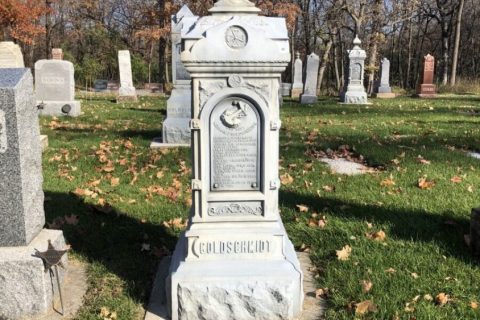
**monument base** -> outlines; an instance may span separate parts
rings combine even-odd
[[[49,145],[49,140],[47,135],[40,135],[40,142],[42,150],[42,152],[45,152]]]
[[[33,256],[37,250],[43,252],[47,250],[49,239],[55,248],[60,250],[66,247],[62,231],[43,229],[31,242],[28,246],[20,247],[0,247],[0,319],[17,319],[37,315],[48,312],[52,307],[53,295],[58,296],[57,280],[55,277],[55,273],[45,272],[45,267],[43,262],[40,258]],[[58,266],[59,275],[62,283],[65,271]],[[67,254],[61,259],[65,267],[67,267]]]
[[[394,93],[375,93],[373,96],[376,98],[384,99],[388,99],[395,98],[396,96],[396,94]]]
[[[436,85],[430,84],[422,84],[418,87],[416,97],[423,98],[435,98],[437,95],[436,89]]]
[[[368,101],[368,97],[366,92],[352,91],[347,91],[344,96],[343,103],[344,104],[353,104],[364,105],[369,104]]]
[[[179,320],[196,319],[215,320],[286,319],[293,319],[300,314],[303,302],[303,277],[298,259],[291,243],[285,235],[284,256],[276,259],[224,259],[189,261],[185,261],[187,249],[187,238],[182,234],[172,258],[169,275],[166,282],[167,300],[172,320]]]
[[[314,95],[307,95],[303,94],[302,96],[301,94],[300,103],[303,104],[314,104],[318,102],[318,97]]]
[[[296,99],[300,97],[303,92],[303,88],[292,88],[291,93],[291,97],[292,99]]]
[[[81,103],[78,101],[38,101],[36,105],[40,106],[39,111],[39,116],[64,116],[77,117],[81,115]]]
[[[156,138],[154,138],[150,145],[150,148],[153,149],[174,148],[183,147],[190,147],[190,144],[176,143],[164,143],[162,138],[160,137]]]

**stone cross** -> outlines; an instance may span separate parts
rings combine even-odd
[[[137,96],[135,87],[133,85],[132,71],[130,54],[129,50],[120,50],[118,53],[119,69],[120,79],[120,83],[119,94],[117,98],[117,102],[126,101],[137,101]]]
[[[300,100],[302,104],[312,104],[317,102],[317,94],[318,74],[320,61],[319,56],[312,52],[307,59],[306,78],[304,87],[304,91],[302,95]]]
[[[53,48],[52,51],[52,59],[55,60],[63,60],[63,50],[60,48]]]
[[[346,104],[368,104],[368,100],[366,91],[363,83],[364,81],[365,62],[366,56],[366,51],[361,48],[360,46],[362,42],[357,36],[353,42],[354,46],[353,49],[348,51],[349,55],[348,57],[349,59],[348,78],[347,89],[342,98],[342,102]]]
[[[303,83],[303,63],[301,59],[300,58],[300,54],[298,51],[296,54],[296,59],[294,65],[294,82],[292,86],[292,90],[291,95],[292,98],[299,98],[303,91],[304,84]]]
[[[211,16],[201,18],[182,35],[182,61],[192,77],[192,118],[190,123],[192,147],[192,205],[188,227],[180,238],[174,253],[166,282],[168,303],[172,320],[185,319],[294,319],[301,311],[303,300],[301,268],[293,246],[287,235],[279,213],[278,199],[280,184],[278,173],[280,120],[279,103],[280,76],[291,60],[289,40],[285,19],[258,16],[258,10],[247,0],[224,0],[216,3]]]
[[[0,42],[0,68],[24,68],[24,64],[23,55],[21,51],[20,46],[9,41]]]
[[[381,64],[380,75],[380,79],[377,85],[375,90],[375,94],[377,98],[392,98],[396,96],[392,92],[392,90],[390,86],[390,62],[387,58],[383,58]]]
[[[18,68],[2,68],[0,72],[0,319],[24,319],[44,313],[51,308],[53,299],[52,282],[57,279],[51,279],[49,273],[45,273],[43,261],[34,256],[36,250],[43,251],[47,249],[49,239],[56,248],[65,249],[65,242],[62,231],[42,229],[45,223],[42,167],[39,122],[33,91],[33,82],[30,69]],[[61,263],[66,263],[68,258],[64,257]],[[59,280],[63,279],[63,273]]]
[[[79,101],[75,101],[75,90],[74,67],[71,62],[63,60],[40,60],[35,63],[35,90],[37,103],[40,107],[40,115],[57,116],[67,116],[76,117],[81,114],[81,105]]]
[[[423,98],[431,98],[436,97],[436,85],[434,85],[435,58],[429,54],[424,57],[424,61],[423,78],[422,76],[423,83],[418,86],[417,91],[417,96]]]

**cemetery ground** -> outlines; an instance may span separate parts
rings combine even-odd
[[[401,98],[390,100],[373,100],[370,106],[339,105],[335,99],[321,98],[317,104],[310,106],[287,100],[282,107],[280,208],[282,217],[290,237],[299,251],[308,251],[315,267],[318,291],[311,293],[326,301],[326,319],[474,319],[480,317],[478,283],[480,266],[471,256],[463,235],[468,234],[470,209],[480,205],[480,160],[468,156],[467,151],[480,151],[480,98],[473,96],[447,96],[433,100]],[[188,149],[149,150],[151,139],[161,135],[161,124],[165,116],[166,100],[156,98],[141,98],[138,103],[113,104],[112,97],[97,97],[82,101],[84,115],[78,118],[41,118],[42,133],[49,136],[50,145],[43,157],[45,204],[48,227],[62,229],[71,248],[70,256],[88,263],[89,289],[77,319],[141,319],[149,297],[157,263],[172,252],[180,232],[184,229],[190,206],[190,155]],[[341,157],[364,163],[370,168],[363,175],[349,176],[336,174],[318,159],[324,156]]]

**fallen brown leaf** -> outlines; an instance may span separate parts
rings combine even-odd
[[[355,304],[355,314],[358,315],[363,315],[369,312],[375,312],[379,309],[378,308],[371,300],[368,300]]]
[[[352,249],[349,245],[345,245],[341,250],[336,250],[337,259],[342,261],[346,261],[348,260],[351,253]]]
[[[435,301],[438,305],[442,306],[449,302],[450,300],[450,296],[444,293],[440,293],[435,297]]]
[[[435,182],[432,180],[427,180],[427,178],[423,177],[418,179],[418,187],[423,190],[431,189],[435,186]]]
[[[369,292],[372,288],[373,287],[373,283],[369,280],[363,280],[361,281],[362,291],[365,293]]]
[[[305,205],[299,204],[301,205],[296,205],[296,206],[300,212],[307,212],[309,211],[309,207]]]

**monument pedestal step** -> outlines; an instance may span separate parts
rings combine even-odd
[[[314,104],[318,102],[318,97],[313,95],[307,95],[303,94],[305,95],[301,95],[300,99],[300,103],[303,104]]]
[[[186,144],[176,143],[178,144],[170,143],[163,143],[163,139],[160,137],[158,138],[154,138],[150,145],[150,148],[153,149],[173,148],[184,147],[190,147],[190,144]]]
[[[77,117],[81,115],[81,103],[78,101],[37,101],[37,105],[40,106],[39,111],[39,116],[64,116]]]
[[[395,98],[396,96],[396,94],[394,93],[375,93],[373,96],[373,97],[383,99],[388,99]]]
[[[57,279],[55,279],[55,273],[45,272],[45,267],[43,262],[40,258],[33,256],[37,251],[43,252],[47,250],[49,239],[55,248],[61,250],[65,248],[65,241],[62,231],[43,229],[31,242],[28,246],[18,247],[0,247],[0,318],[5,317],[15,319],[42,314],[48,312],[52,307],[53,295],[58,296],[57,287]],[[59,266],[59,276],[62,283],[65,271]],[[67,267],[67,254],[61,259],[66,269]]]

